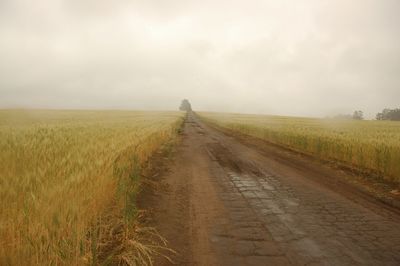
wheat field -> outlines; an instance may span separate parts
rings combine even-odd
[[[140,169],[148,161],[149,157],[165,143],[175,136],[183,120],[183,112],[88,111],[61,111],[39,110],[32,111],[16,110],[0,110],[0,265],[69,265],[96,264],[96,253],[101,249],[98,232],[103,223],[109,223],[105,210],[121,213],[127,222],[135,218],[134,194],[135,186],[140,175]]]
[[[221,127],[265,140],[325,159],[341,162],[349,166],[376,173],[382,178],[389,181],[400,183],[400,123],[387,121],[362,121],[306,118],[278,116],[255,115],[203,112],[199,114],[204,120]]]

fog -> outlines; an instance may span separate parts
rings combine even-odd
[[[118,0],[0,0],[0,108],[47,108],[177,110],[181,99],[188,98],[195,110],[311,116],[323,116],[362,110],[371,118],[385,107],[393,108],[400,106],[400,0],[277,0],[250,1]]]

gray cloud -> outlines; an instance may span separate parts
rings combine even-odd
[[[361,109],[371,116],[385,107],[396,107],[400,98],[400,19],[400,2],[396,0],[341,0],[319,1],[315,0],[249,1],[192,1],[174,0],[170,1],[50,0],[33,1],[23,0],[0,0],[0,107],[100,108],[159,109],[176,109],[181,98],[189,98],[196,110],[226,111],[318,116]]]

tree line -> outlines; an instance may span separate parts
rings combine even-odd
[[[400,108],[391,109],[387,108],[386,108],[381,112],[376,114],[376,120],[377,120],[400,121]],[[351,114],[340,114],[332,117],[332,118],[339,119],[347,119],[360,120],[364,120],[364,115],[363,111],[359,110],[358,110]]]
[[[376,115],[376,120],[387,120],[396,121],[400,121],[400,109],[398,108],[394,109],[390,109],[386,108],[384,110]]]

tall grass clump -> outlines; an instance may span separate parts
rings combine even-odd
[[[323,159],[337,161],[352,167],[367,171],[373,172],[388,181],[400,183],[400,123],[388,121],[362,121],[306,118],[275,116],[214,113],[200,113],[201,118],[218,126],[288,147],[295,150],[313,155]]]
[[[2,110],[0,117],[0,265],[70,265],[97,264],[100,257],[105,261],[121,256],[119,262],[124,261],[131,265],[135,258],[128,252],[126,243],[134,243],[148,254],[151,250],[145,249],[131,237],[135,232],[144,231],[134,227],[137,214],[135,207],[135,197],[141,169],[153,153],[169,140],[175,136],[182,122],[183,114],[176,112],[89,111],[42,111]]]

